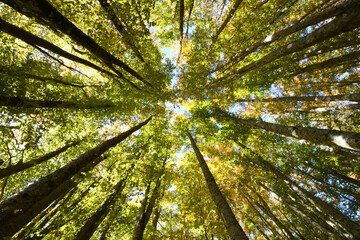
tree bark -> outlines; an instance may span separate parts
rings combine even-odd
[[[198,161],[201,168],[213,200],[220,214],[220,216],[224,222],[229,235],[232,240],[248,240],[248,238],[241,227],[225,198],[222,194],[216,182],[205,161],[195,142],[190,133],[187,133],[189,139],[190,139],[192,147],[196,155]]]
[[[99,0],[99,2],[101,6],[105,11],[109,19],[113,24],[119,33],[121,34],[124,39],[125,44],[130,48],[139,59],[141,62],[145,62],[136,45],[129,33],[128,33],[118,17],[116,15],[114,10],[111,6],[107,0]]]
[[[83,32],[78,28],[58,11],[49,3],[45,0],[3,0],[1,1],[23,14],[31,18],[34,17],[38,20],[39,23],[48,25],[53,28],[58,30],[64,34],[68,36],[75,42],[86,49],[101,60],[103,63],[109,67],[113,67],[116,65],[122,68],[129,73],[141,81],[145,81],[138,73],[131,68],[125,63],[118,59],[98,45],[95,41]]]
[[[23,108],[27,109],[32,108],[58,108],[81,109],[101,109],[110,108],[114,106],[114,105],[110,103],[90,104],[83,104],[75,102],[67,101],[40,100],[36,100],[30,99],[26,97],[10,96],[0,95],[0,106],[3,106],[19,108]]]
[[[151,196],[149,200],[149,193],[151,185],[151,181],[149,184],[145,192],[145,195],[140,208],[138,212],[135,224],[135,227],[134,227],[132,240],[142,240],[145,229],[148,222],[152,213],[155,203],[159,196],[159,189],[161,184],[161,180],[160,179],[163,173],[163,171],[158,178],[156,182],[156,185],[153,191]]]
[[[102,68],[86,60],[76,56],[63,50],[55,45],[43,39],[38,37],[33,34],[13,25],[9,23],[8,23],[0,18],[0,31],[2,31],[10,35],[23,41],[32,46],[46,49],[59,55],[70,60],[77,62],[101,72],[105,73],[111,76],[114,75]]]
[[[30,185],[18,193],[0,203],[0,222],[2,223],[0,226],[0,237],[8,237],[13,235],[51,203],[55,199],[61,194],[61,190],[59,194],[57,190],[72,184],[71,178],[83,169],[93,161],[100,157],[104,152],[120,143],[133,133],[148,123],[151,119],[151,117],[145,121],[114,137],[98,145],[94,148],[86,152],[63,167]],[[39,199],[43,199],[40,202]]]
[[[345,101],[360,102],[360,93],[354,93],[352,94],[343,94],[327,96],[299,96],[279,97],[274,98],[256,99],[241,99],[235,101],[237,102],[287,102],[308,101],[322,102],[341,101]]]
[[[216,83],[221,83],[225,79],[232,76],[237,76],[230,79],[226,83],[234,81],[250,71],[270,63],[277,59],[290,54],[296,52],[300,51],[325,40],[326,39],[333,37],[342,33],[350,31],[360,26],[360,14],[357,13],[360,11],[360,3],[356,2],[351,8],[344,11],[332,21],[330,23],[326,24],[313,32],[301,38],[281,47],[258,60],[236,70],[230,74],[219,78],[214,80],[212,85],[216,87]]]
[[[360,151],[360,133],[351,132],[334,130],[326,129],[321,129],[310,127],[301,127],[287,126],[271,123],[265,122],[261,120],[257,119],[243,119],[235,117],[222,110],[217,111],[221,117],[230,118],[235,122],[239,124],[245,125],[251,127],[263,129],[270,132],[292,138],[305,140],[310,142],[332,146],[344,148],[352,150]],[[214,118],[215,117],[219,116],[214,114]]]
[[[350,239],[360,239],[360,225],[341,212],[336,208],[332,205],[315,196],[309,192],[305,189],[299,186],[291,179],[259,155],[254,153],[250,150],[254,155],[253,162],[264,169],[269,171],[284,182],[289,185],[290,188],[300,196],[308,201],[315,206],[316,206],[333,219],[339,224],[344,227],[352,238]],[[245,149],[249,149],[243,144],[237,142],[237,145]]]
[[[218,37],[224,29],[228,23],[229,23],[236,11],[240,5],[242,1],[243,0],[236,0],[234,4],[226,17],[213,37],[213,42],[212,44],[216,41]]]
[[[128,175],[131,171],[134,165],[133,164],[127,172],[126,176],[117,183],[114,187],[114,192],[106,199],[102,202],[100,206],[90,217],[85,224],[80,230],[74,239],[79,240],[87,240],[91,238],[93,234],[106,216],[109,212],[110,211],[110,207],[115,203],[118,198],[119,194],[121,193],[125,186]]]
[[[69,148],[75,146],[79,144],[79,142],[74,142],[70,143],[65,145],[65,146],[58,149],[52,152],[48,153],[43,156],[36,159],[31,160],[24,163],[19,163],[0,170],[0,179],[13,174],[24,170],[39,164],[48,160],[64,152]]]
[[[302,21],[299,21],[291,26],[280,31],[276,32],[268,37],[261,40],[253,44],[245,50],[244,50],[229,59],[228,63],[236,62],[240,61],[250,54],[276,41],[284,38],[288,36],[309,26],[313,25],[330,18],[336,16],[340,14],[347,9],[351,8],[357,2],[353,0],[348,0],[329,9],[323,11],[310,17],[309,17]]]

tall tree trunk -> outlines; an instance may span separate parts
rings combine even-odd
[[[79,240],[86,240],[90,239],[93,234],[106,216],[110,210],[110,207],[115,203],[118,198],[119,194],[121,193],[125,186],[126,182],[126,180],[129,174],[134,166],[134,163],[127,172],[126,176],[117,183],[114,187],[114,192],[106,199],[102,202],[100,206],[90,217],[85,224],[80,230],[74,239]]]
[[[165,164],[165,160],[164,162],[163,169],[156,182],[155,188],[154,188],[151,196],[149,200],[149,195],[151,185],[151,181],[149,184],[145,192],[145,195],[140,208],[138,212],[135,224],[135,227],[134,227],[132,240],[142,240],[145,229],[148,222],[152,213],[155,203],[158,200],[159,196],[159,190],[161,183],[161,176],[162,176]]]
[[[42,211],[55,199],[60,195],[61,195],[62,189],[71,186],[73,181],[69,180],[93,161],[101,156],[104,152],[120,143],[133,133],[148,123],[151,119],[151,117],[145,121],[120,134],[119,135],[104,142],[83,154],[63,167],[30,185],[18,193],[0,203],[0,209],[3,209],[0,213],[0,222],[3,222],[0,226],[0,237],[8,237],[13,235],[38,214]]]
[[[115,12],[107,0],[98,0],[101,6],[105,11],[108,17],[111,21],[117,30],[122,36],[124,39],[125,44],[130,48],[139,59],[141,62],[145,62],[130,34],[128,33],[118,17],[117,17]]]
[[[187,133],[189,139],[190,139],[192,147],[196,155],[198,161],[201,168],[213,200],[220,214],[220,216],[224,222],[229,235],[232,240],[248,240],[248,238],[241,227],[225,198],[222,194],[213,176],[195,142],[190,133]]]
[[[76,56],[63,50],[55,45],[43,39],[38,37],[33,34],[13,25],[9,23],[8,23],[0,18],[0,31],[2,31],[6,33],[27,43],[32,46],[46,49],[59,55],[70,60],[77,62],[101,72],[105,73],[111,76],[114,75],[102,68],[86,60]]]
[[[260,59],[236,70],[230,74],[224,76],[214,80],[211,84],[213,86],[217,86],[217,83],[224,83],[223,81],[229,77],[234,76],[230,79],[228,79],[226,83],[228,83],[237,79],[250,71],[270,63],[275,60],[295,52],[297,52],[335,36],[341,33],[350,31],[360,26],[360,14],[357,13],[360,11],[360,3],[356,3],[355,5],[343,12],[332,21],[321,27],[309,34],[301,38],[279,48]]]
[[[283,224],[273,212],[268,205],[263,199],[260,194],[255,191],[251,187],[247,186],[248,188],[252,190],[255,195],[256,195],[259,202],[258,202],[253,198],[252,198],[257,206],[267,215],[268,215],[279,228],[286,236],[287,238],[292,240],[296,240],[296,239],[289,229]],[[249,199],[251,198],[250,195],[247,195]]]
[[[179,62],[181,56],[182,50],[183,39],[184,33],[184,13],[185,11],[184,0],[179,0],[179,27],[180,43],[179,54],[177,62]]]
[[[75,42],[86,49],[99,59],[106,65],[112,69],[115,65],[120,67],[138,79],[144,82],[145,80],[135,71],[131,68],[125,63],[118,59],[98,45],[95,41],[83,32],[78,28],[58,11],[49,3],[45,0],[18,0],[14,1],[8,0],[3,0],[1,1],[23,14],[31,18],[35,18],[39,23],[48,25],[53,28],[58,30],[64,34],[68,36]]]
[[[336,208],[332,205],[319,198],[298,185],[291,179],[259,155],[253,152],[243,144],[237,142],[237,145],[244,149],[249,150],[254,155],[253,162],[265,170],[269,171],[284,182],[288,184],[291,189],[304,199],[305,199],[315,206],[322,210],[325,213],[333,219],[339,224],[346,229],[350,236],[354,239],[360,239],[360,225],[341,212]]]
[[[106,103],[84,104],[75,102],[65,101],[40,100],[35,100],[27,98],[28,97],[10,96],[0,95],[0,106],[14,107],[21,108],[58,108],[81,109],[99,109],[110,108],[114,106],[112,103]]]
[[[294,24],[284,29],[274,33],[271,35],[255,43],[254,43],[245,50],[238,53],[235,56],[231,57],[228,63],[238,62],[240,61],[250,54],[274,42],[284,38],[294,33],[325,20],[331,18],[340,14],[345,10],[350,8],[355,5],[356,1],[352,0],[349,0],[344,2],[333,7],[316,14],[301,21],[300,20]]]
[[[194,6],[195,2],[195,0],[191,0],[190,7],[189,12],[188,10],[187,23],[186,32],[185,37],[188,39],[189,28],[191,16]]]
[[[50,159],[64,152],[69,148],[75,146],[79,144],[79,142],[72,142],[52,152],[48,153],[43,156],[36,159],[31,160],[24,163],[19,163],[0,170],[0,179],[9,176],[13,174],[24,170],[37,165]]]
[[[243,0],[236,0],[234,4],[230,10],[228,14],[213,37],[213,41],[212,44],[216,41],[218,37],[225,28],[228,23],[229,23],[236,11],[239,7],[242,1]]]
[[[360,151],[360,133],[351,132],[334,130],[326,129],[321,129],[310,127],[301,127],[287,126],[271,123],[265,122],[260,119],[243,119],[235,117],[228,113],[224,111],[220,110],[216,110],[216,113],[214,113],[214,117],[229,118],[235,122],[239,124],[262,129],[273,133],[300,140],[304,140],[315,143],[332,146],[340,147],[352,150]]]
[[[324,220],[314,209],[310,209],[304,205],[304,203],[299,201],[298,198],[296,202],[293,197],[289,197],[289,193],[286,191],[292,191],[290,188],[283,193],[282,192],[278,192],[268,187],[261,183],[257,183],[269,192],[274,193],[283,204],[288,207],[291,211],[302,219],[303,219],[313,227],[316,229],[317,233],[325,234],[327,236],[326,240],[330,236],[336,239],[345,239],[343,231],[339,231],[332,226],[334,226],[332,222]],[[301,198],[300,196],[297,197]]]
[[[326,96],[299,96],[279,97],[275,98],[255,99],[241,99],[235,101],[237,102],[287,102],[308,101],[322,102],[341,101],[347,101],[360,102],[360,93],[354,93],[352,94],[345,94]]]
[[[54,215],[55,215],[58,208],[57,206],[60,201],[66,196],[64,195],[72,195],[76,190],[76,186],[74,186],[70,191],[66,191],[49,206],[48,208],[43,211],[38,215],[27,225],[20,231],[15,235],[14,239],[26,239],[25,235],[27,235],[31,232],[35,225],[37,225],[41,219],[41,223],[36,227],[40,230],[42,223],[46,222]],[[65,202],[69,199],[67,198],[63,200]],[[45,219],[42,218],[46,217],[45,218]]]

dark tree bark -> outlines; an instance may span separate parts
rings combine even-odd
[[[62,80],[64,79],[58,78],[48,77],[40,76],[23,72],[19,69],[20,70],[11,69],[5,66],[0,66],[0,72],[3,73],[13,73],[13,74],[25,76],[25,78],[30,79],[31,79],[43,82],[50,82],[60,84],[66,86],[68,86],[82,89],[86,87],[96,87],[96,85],[82,85],[69,82]]]
[[[3,169],[0,169],[0,179],[13,174],[24,170],[39,164],[48,160],[64,152],[69,148],[75,146],[79,144],[79,142],[73,142],[71,143],[65,145],[65,146],[58,149],[43,156],[36,159],[31,160],[24,163],[21,163],[14,165],[8,167]]]
[[[24,97],[10,96],[0,95],[0,106],[4,106],[11,107],[28,109],[29,108],[58,108],[81,109],[101,109],[110,108],[114,106],[114,105],[110,103],[90,104],[84,104],[75,102],[65,101],[40,100],[35,100]]]
[[[155,204],[159,197],[159,193],[161,182],[161,177],[164,171],[165,164],[166,162],[164,161],[163,169],[162,169],[160,174],[156,182],[155,188],[154,188],[151,196],[149,200],[149,194],[151,186],[151,181],[149,184],[145,192],[145,195],[140,208],[138,212],[135,224],[135,227],[134,227],[132,240],[141,240],[143,239],[143,235],[146,228],[146,226],[151,216]]]
[[[63,50],[55,45],[43,39],[38,37],[33,34],[6,22],[0,18],[0,31],[2,31],[6,33],[27,43],[32,46],[46,49],[59,55],[70,60],[77,62],[101,72],[105,73],[111,76],[114,75],[102,68],[86,60],[76,56]]]
[[[106,217],[110,210],[110,207],[115,203],[123,189],[124,189],[126,182],[126,180],[134,165],[132,165],[130,169],[127,172],[126,176],[117,183],[114,187],[113,193],[101,203],[100,207],[92,214],[85,224],[80,230],[74,239],[79,240],[87,240],[91,238],[93,234],[101,223],[105,217]]]
[[[301,197],[320,209],[329,216],[346,229],[348,233],[352,238],[351,239],[360,239],[360,225],[356,222],[351,219],[336,208],[332,205],[324,201],[305,189],[301,187],[297,184],[291,179],[259,155],[254,153],[243,144],[237,142],[237,145],[244,149],[250,150],[254,157],[252,161],[259,166],[265,170],[269,171],[284,182],[295,192]]]
[[[45,177],[42,178],[27,187],[18,193],[0,203],[0,209],[2,210],[0,213],[0,237],[8,237],[13,235],[38,214],[42,211],[55,199],[62,193],[62,191],[73,184],[71,178],[76,174],[84,169],[88,165],[101,156],[104,152],[120,143],[133,133],[148,123],[151,119],[151,116],[149,119],[131,128],[127,131],[122,133],[117,136],[102,143],[81,155],[77,158],[66,165]]]
[[[179,25],[180,43],[180,47],[178,59],[177,61],[179,61],[181,56],[182,51],[182,47],[184,31],[184,13],[185,11],[184,0],[179,0]]]
[[[213,37],[213,43],[217,40],[218,36],[219,36],[226,26],[230,21],[238,8],[240,5],[242,1],[243,0],[236,0],[234,4],[230,10],[228,14]]]
[[[121,34],[124,39],[125,43],[134,53],[139,59],[140,61],[145,62],[130,34],[128,33],[118,17],[116,15],[114,10],[111,6],[107,0],[99,0],[99,2],[101,6],[105,11],[108,17],[111,21],[119,33]],[[152,86],[151,83],[150,86]]]
[[[185,37],[188,38],[189,28],[191,16],[194,6],[195,2],[195,0],[191,0],[190,7],[187,18],[187,25]]]
[[[333,7],[323,11],[305,19],[306,20],[300,20],[296,23],[291,26],[273,34],[269,37],[263,39],[253,44],[245,50],[241,52],[230,58],[229,63],[239,62],[240,61],[250,54],[276,41],[284,38],[309,26],[313,25],[330,18],[336,16],[340,14],[345,10],[350,8],[355,5],[356,1],[352,0],[349,0],[344,2]]]
[[[221,192],[216,182],[205,161],[195,142],[190,133],[187,133],[189,139],[190,139],[192,147],[196,155],[198,161],[201,168],[213,200],[223,221],[224,222],[229,235],[232,240],[248,240],[248,238],[241,227],[230,207],[225,198]]]
[[[233,116],[222,110],[218,110],[214,117],[223,117],[232,119],[235,122],[239,124],[244,125],[251,127],[263,129],[270,132],[292,138],[306,140],[310,142],[332,146],[344,148],[352,150],[360,151],[360,133],[351,132],[334,130],[326,129],[321,129],[310,127],[301,127],[287,126],[271,123],[265,122],[261,120],[257,119],[243,119]]]
[[[1,0],[6,4],[23,14],[31,18],[33,17],[38,20],[39,23],[48,25],[54,29],[56,29],[68,36],[75,42],[86,49],[99,59],[106,65],[112,69],[115,65],[123,69],[141,81],[146,82],[136,71],[131,68],[125,63],[115,57],[110,53],[105,50],[100,46],[91,38],[83,32],[78,28],[58,11],[49,3],[45,0],[32,0],[28,1],[24,0],[18,0],[14,1],[8,0]],[[124,76],[120,76],[121,78]]]
[[[253,70],[268,64],[275,60],[292,53],[300,51],[306,48],[321,42],[329,38],[333,37],[342,33],[350,31],[360,26],[360,16],[358,13],[360,10],[360,3],[356,3],[350,7],[352,8],[343,11],[340,16],[339,14],[335,19],[329,23],[319,28],[313,32],[301,38],[279,48],[260,59],[236,70],[229,74],[214,80],[211,86],[217,86],[217,83],[226,83],[236,80],[239,77]],[[234,77],[224,82],[224,80],[232,76]]]
[[[341,101],[347,101],[360,102],[360,93],[355,93],[351,94],[343,94],[339,95],[323,96],[299,96],[279,97],[275,98],[255,99],[241,99],[235,101],[237,102],[287,102],[308,101],[322,102]]]

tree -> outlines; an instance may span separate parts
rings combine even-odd
[[[246,0],[199,1],[191,0],[77,0],[60,1],[56,0],[1,0],[0,5],[0,110],[0,239],[245,239],[359,239],[360,177],[359,48],[359,0]]]

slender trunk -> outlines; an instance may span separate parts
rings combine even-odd
[[[179,54],[177,62],[179,62],[181,56],[182,50],[183,39],[184,31],[184,11],[185,13],[184,6],[184,0],[179,0],[179,27],[180,41],[180,45]]]
[[[67,82],[59,78],[47,77],[39,76],[27,73],[22,72],[19,68],[19,70],[13,70],[4,66],[0,66],[0,72],[5,73],[13,73],[24,76],[28,79],[31,79],[43,82],[50,82],[57,83],[62,85],[74,87],[79,88],[91,87],[95,87],[95,85],[83,85]]]
[[[340,147],[352,150],[360,151],[360,133],[351,132],[335,130],[325,129],[321,129],[310,127],[303,127],[287,126],[271,123],[265,122],[260,119],[242,119],[231,115],[224,111],[220,110],[219,109],[218,114],[213,117],[230,118],[235,122],[239,124],[244,125],[251,127],[263,129],[270,132],[292,138],[300,140],[304,140],[315,143],[332,146]]]
[[[291,78],[297,75],[307,72],[307,73],[311,73],[316,70],[320,70],[328,68],[334,68],[338,66],[344,65],[348,68],[356,63],[357,65],[360,60],[360,51],[356,51],[351,53],[345,54],[341,56],[333,58],[320,62],[312,64],[300,69],[287,77]]]
[[[278,193],[277,191],[273,190],[261,183],[258,184],[268,191],[274,193],[283,204],[287,206],[290,210],[302,219],[303,219],[310,224],[310,226],[314,227],[318,232],[317,234],[321,233],[334,238],[335,239],[345,239],[342,231],[341,233],[331,225],[327,221],[322,218],[318,212],[315,212],[314,209],[310,209],[303,205],[305,204],[298,201],[294,201],[291,197],[290,198],[288,193]]]
[[[224,222],[229,235],[232,240],[248,240],[248,238],[241,227],[225,198],[221,192],[216,182],[205,161],[195,142],[190,133],[187,133],[189,139],[190,139],[192,147],[196,155],[198,161],[201,168],[213,200],[220,214],[220,216]]]
[[[27,225],[20,231],[15,235],[14,239],[25,239],[25,236],[29,234],[32,230],[36,224],[38,224],[40,220],[42,220],[40,225],[37,228],[39,229],[41,224],[49,219],[56,213],[56,209],[55,208],[59,202],[61,200],[67,195],[68,191],[66,191],[47,208],[38,215]],[[75,189],[76,191],[76,188],[72,188],[71,190],[73,193]],[[45,219],[42,218],[45,217]]]
[[[360,102],[360,93],[354,93],[352,94],[345,94],[326,96],[299,96],[279,97],[275,98],[255,99],[244,99],[236,100],[236,102],[287,102],[308,101],[322,102],[341,101],[347,101]]]
[[[273,212],[269,207],[265,201],[263,199],[260,194],[255,191],[251,188],[250,188],[255,194],[257,197],[259,201],[260,202],[257,202],[253,199],[255,201],[255,205],[257,205],[264,213],[268,215],[287,237],[287,238],[292,240],[296,240],[296,239],[289,229],[277,218]],[[249,194],[248,197],[250,197]]]
[[[68,206],[63,206],[59,215],[44,228],[40,231],[40,236],[45,236],[51,232],[57,229],[58,229],[70,221],[63,215],[65,214],[72,215],[73,210],[77,208],[76,207],[86,196],[90,191],[97,181],[95,181],[89,185],[85,191],[81,193],[79,197]]]
[[[0,31],[2,31],[6,33],[27,43],[32,46],[46,49],[59,55],[70,60],[77,62],[94,69],[100,72],[106,73],[110,75],[113,75],[101,67],[100,67],[86,60],[76,56],[63,50],[55,45],[43,39],[38,37],[33,34],[15,26],[9,23],[8,23],[0,18]]]
[[[35,100],[27,98],[28,97],[10,96],[0,95],[0,106],[14,107],[19,108],[58,108],[81,109],[99,109],[110,108],[114,106],[114,105],[110,103],[90,104],[84,104],[75,102],[65,101],[42,100]]]
[[[102,143],[81,155],[77,158],[66,165],[45,177],[42,178],[27,187],[18,193],[0,203],[0,209],[3,209],[0,213],[0,220],[3,224],[0,227],[0,237],[6,237],[11,236],[14,234],[44,209],[55,199],[59,196],[58,189],[72,184],[71,178],[99,157],[110,148],[114,147],[140,128],[148,123],[151,119],[151,117],[145,121],[133,127],[127,131],[122,133],[117,136]],[[19,209],[22,211],[17,212]],[[40,202],[39,199],[43,199]]]
[[[234,4],[226,17],[213,37],[213,42],[212,44],[216,41],[218,37],[224,29],[228,23],[229,23],[236,11],[239,7],[242,1],[243,0],[236,0]]]
[[[230,58],[229,63],[234,62],[240,61],[250,54],[276,41],[284,38],[290,35],[307,27],[318,23],[325,20],[341,14],[344,10],[348,9],[354,5],[357,2],[353,0],[349,0],[340,4],[305,19],[306,20],[299,21],[291,26],[280,31],[276,32],[269,36],[253,44],[245,50],[241,52]]]
[[[113,24],[117,30],[122,36],[124,39],[125,44],[130,48],[139,59],[141,62],[145,62],[130,34],[128,33],[118,17],[117,17],[115,12],[107,0],[99,0],[99,2],[101,6],[105,11],[107,15],[107,16]]]
[[[360,187],[360,181],[356,179],[349,177],[343,174],[332,168],[328,167],[324,168],[325,167],[320,167],[316,166],[309,162],[304,163],[311,168],[312,168],[318,171],[327,173],[328,174],[332,175],[335,177],[348,183],[354,184],[355,186]]]
[[[327,214],[339,224],[345,228],[349,234],[354,239],[360,239],[360,225],[341,212],[336,208],[332,205],[326,202],[309,192],[305,189],[297,185],[295,182],[280,171],[270,163],[264,159],[259,155],[253,152],[244,145],[238,142],[237,141],[238,146],[251,151],[254,156],[254,163],[266,170],[267,170],[274,174],[278,178],[284,182],[288,184],[291,189],[304,199],[305,199],[315,206],[322,210],[323,212]]]
[[[79,240],[86,240],[90,239],[93,234],[106,216],[109,212],[110,211],[110,207],[115,203],[118,198],[119,194],[121,193],[125,186],[126,180],[134,165],[132,165],[130,169],[127,172],[126,176],[117,183],[114,187],[114,192],[106,199],[102,202],[100,206],[90,217],[85,224],[80,230],[74,239]]]
[[[37,19],[39,23],[48,25],[53,28],[58,30],[64,34],[68,36],[75,42],[86,49],[99,59],[106,65],[109,67],[116,65],[120,67],[138,79],[144,81],[142,77],[125,63],[118,59],[98,45],[95,41],[83,32],[78,28],[58,11],[49,3],[45,0],[18,0],[14,1],[8,0],[3,0],[1,1],[23,14],[31,18]]]
[[[188,38],[189,29],[190,21],[192,12],[194,7],[195,1],[196,0],[191,0],[190,7],[187,18],[187,26],[186,33],[185,35],[188,40],[189,36]]]
[[[236,75],[237,76],[227,80],[227,83],[235,80],[252,70],[256,69],[272,62],[275,60],[290,54],[296,52],[300,51],[306,48],[321,42],[329,38],[333,37],[342,33],[350,31],[360,26],[360,14],[357,13],[360,11],[360,3],[357,3],[349,9],[343,12],[332,21],[328,23],[309,34],[301,38],[281,47],[258,60],[236,70],[230,74],[219,78],[214,80],[212,85],[216,87],[216,83],[221,82],[228,77]]]
[[[9,176],[13,174],[24,170],[39,164],[59,155],[59,154],[64,152],[69,148],[75,146],[79,144],[79,142],[72,142],[52,152],[48,153],[43,156],[36,159],[31,160],[24,163],[21,163],[14,165],[8,167],[3,169],[0,169],[0,179]]]
[[[255,222],[250,216],[245,213],[243,213],[243,214],[248,221],[252,223],[255,227],[266,240],[271,240],[263,230],[264,229],[262,225],[261,227],[257,225],[259,224]]]
[[[161,182],[160,178],[161,178],[162,173],[157,180],[156,185],[150,198],[149,200],[148,197],[151,185],[151,181],[149,184],[145,192],[145,196],[143,200],[137,216],[132,239],[135,240],[142,240],[145,229],[148,222],[152,213],[155,203],[159,196],[159,190]]]

